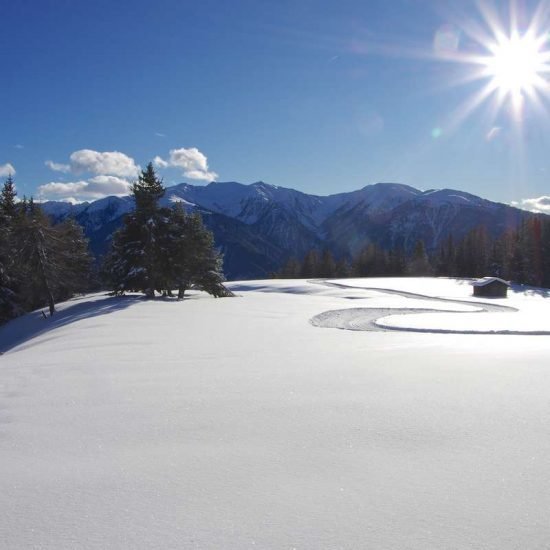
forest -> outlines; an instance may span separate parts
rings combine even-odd
[[[518,228],[508,231],[496,238],[491,238],[483,226],[476,227],[458,241],[450,234],[438,250],[428,255],[423,241],[417,242],[409,255],[402,249],[385,250],[373,243],[366,244],[355,257],[335,259],[330,250],[311,250],[300,260],[291,257],[280,270],[272,275],[277,278],[378,277],[423,276],[472,277],[495,276],[518,283],[536,286],[550,287],[550,219],[546,216],[534,216],[524,221]]]
[[[79,293],[103,289],[118,295],[128,291],[142,292],[149,298],[154,298],[156,293],[166,296],[173,296],[173,291],[177,289],[177,299],[183,299],[186,290],[192,287],[203,290],[217,297],[230,296],[231,292],[223,284],[222,257],[215,248],[212,234],[204,226],[199,214],[188,214],[178,204],[173,208],[161,208],[158,203],[165,190],[150,163],[133,185],[132,192],[136,206],[135,210],[125,217],[122,227],[113,235],[110,252],[97,264],[89,253],[87,241],[80,226],[71,218],[54,225],[32,198],[18,201],[13,178],[9,176],[3,186],[0,196],[0,322],[4,322],[23,313],[47,306],[50,316],[55,314],[55,304]]]

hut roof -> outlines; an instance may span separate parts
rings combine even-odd
[[[472,282],[471,281],[471,285],[474,286],[478,287],[482,287],[495,282],[498,282],[505,285],[510,288],[510,282],[509,282],[497,277],[485,277]]]

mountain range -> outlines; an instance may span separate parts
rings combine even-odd
[[[291,256],[301,258],[308,250],[328,248],[338,257],[354,255],[364,246],[372,242],[386,249],[398,246],[409,252],[420,238],[428,251],[434,251],[450,234],[459,241],[470,229],[483,225],[493,238],[516,226],[527,217],[536,215],[505,204],[493,202],[462,191],[446,189],[423,191],[399,183],[377,183],[355,191],[325,196],[307,194],[293,189],[275,186],[260,182],[247,185],[235,182],[213,182],[205,186],[197,186],[184,183],[167,188],[161,203],[165,205],[180,203],[188,210],[198,210],[209,228],[213,231],[216,243],[224,255],[224,269],[228,279],[261,278],[276,270]],[[133,200],[130,196],[118,197],[112,196],[88,203],[73,204],[54,201],[42,203],[43,210],[57,222],[71,215],[84,229],[94,255],[100,258],[108,249],[112,233],[121,225],[124,215],[133,209]]]

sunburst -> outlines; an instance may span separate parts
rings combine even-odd
[[[545,49],[548,43],[548,39],[546,35],[535,36],[531,31],[521,36],[517,30],[513,30],[511,36],[500,36],[495,43],[487,45],[491,54],[482,61],[485,67],[484,74],[490,78],[488,86],[498,94],[501,99],[510,99],[515,112],[521,107],[525,98],[536,101],[540,95],[546,95],[549,91],[549,84],[546,77],[550,70],[549,62],[550,54]]]
[[[469,98],[458,111],[456,120],[463,120],[483,103],[488,100],[493,102],[492,108],[495,116],[504,106],[517,120],[521,120],[524,107],[528,103],[539,109],[544,109],[544,100],[550,98],[550,0],[544,0],[534,12],[528,24],[523,26],[518,22],[516,2],[511,2],[509,6],[508,19],[506,26],[499,17],[493,4],[486,1],[478,3],[479,11],[485,24],[481,26],[473,21],[462,21],[459,25],[461,32],[466,35],[477,51],[455,52],[445,57],[472,69],[465,69],[465,81],[480,80],[484,83],[475,95]]]

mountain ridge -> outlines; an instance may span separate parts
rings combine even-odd
[[[374,243],[385,249],[400,247],[409,252],[418,240],[423,240],[428,251],[435,251],[449,235],[458,240],[472,229],[482,225],[493,238],[509,229],[513,229],[524,219],[531,216],[542,216],[458,190],[442,188],[425,191],[400,183],[380,183],[369,185],[357,190],[324,196],[305,193],[291,188],[276,186],[260,181],[248,185],[237,182],[212,182],[203,186],[182,183],[167,188],[161,204],[167,206],[179,202],[188,210],[196,210],[201,213],[207,226],[213,231],[216,243],[225,255],[226,274],[230,279],[264,277],[279,268],[284,261],[292,256],[299,258],[312,248],[331,250],[338,257],[351,257],[367,244]],[[88,203],[72,204],[50,201],[42,204],[43,208],[55,221],[71,215],[82,225],[95,255],[100,257],[107,251],[112,233],[122,222],[123,216],[133,208],[133,199],[129,196],[119,197],[111,196]]]

